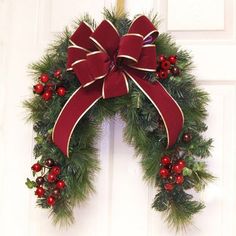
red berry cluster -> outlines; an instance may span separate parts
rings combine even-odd
[[[175,55],[171,55],[167,58],[163,55],[159,55],[158,59],[157,72],[157,76],[161,79],[163,80],[168,78],[170,76],[168,75],[178,76],[180,74],[180,70],[179,69],[176,65],[177,60],[177,56]]]
[[[186,165],[185,161],[181,159],[176,160],[174,161],[167,155],[166,155],[161,158],[161,168],[159,172],[160,176],[164,181],[164,188],[168,191],[172,191],[175,185],[175,184],[179,185],[183,184],[184,180],[184,178],[182,174],[183,170]]]
[[[41,175],[36,178],[35,183],[36,181],[36,185],[35,196],[36,194],[38,198],[44,198],[49,206],[53,206],[56,202],[61,196],[61,192],[65,187],[66,186],[64,180],[58,178],[61,172],[61,168],[57,165],[55,163],[53,159],[49,158],[48,158],[43,165],[39,163],[35,163],[31,168],[34,173],[39,172],[41,171]]]
[[[63,96],[66,94],[66,90],[64,86],[58,85],[51,80],[53,79],[51,78],[61,79],[62,75],[62,73],[61,69],[59,69],[55,71],[52,77],[52,78],[46,73],[42,74],[41,75],[39,78],[40,83],[34,85],[33,89],[34,93],[41,95],[42,99],[43,99],[46,101],[50,100],[52,97],[54,91],[59,96]]]

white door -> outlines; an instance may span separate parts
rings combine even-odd
[[[97,21],[101,20],[101,12],[104,6],[109,8],[115,5],[115,0],[0,0],[0,150],[0,235],[7,236],[43,236],[52,235],[63,236],[67,235],[72,236],[78,235],[85,236],[158,236],[176,235],[163,222],[161,214],[152,210],[150,206],[155,193],[153,189],[148,187],[142,179],[142,172],[137,160],[134,156],[134,150],[122,141],[122,129],[124,125],[118,118],[103,124],[103,135],[99,142],[101,165],[102,169],[96,181],[97,193],[82,206],[75,210],[76,223],[67,230],[54,227],[48,219],[48,212],[35,207],[35,196],[24,185],[25,178],[31,175],[30,167],[33,161],[32,151],[33,143],[32,126],[24,122],[25,112],[22,107],[22,101],[30,96],[32,82],[27,72],[27,65],[38,59],[54,37],[55,33],[60,32],[76,18],[85,12],[89,12]],[[126,0],[126,8],[132,16],[141,12],[147,13],[151,10],[158,12],[162,22],[159,32],[169,31],[175,37],[179,45],[191,51],[194,58],[196,68],[194,72],[197,76],[199,85],[210,93],[211,101],[208,108],[209,112],[208,124],[209,129],[205,136],[214,137],[214,147],[212,151],[212,157],[209,161],[209,168],[218,178],[216,182],[208,186],[205,192],[200,195],[200,199],[206,202],[207,208],[194,219],[194,226],[189,228],[183,235],[200,236],[211,236],[236,235],[235,221],[236,199],[236,150],[234,145],[236,141],[236,71],[236,0]]]

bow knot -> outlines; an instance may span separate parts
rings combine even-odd
[[[81,85],[70,97],[63,108],[57,119],[53,129],[53,141],[61,150],[65,155],[69,156],[69,144],[70,138],[76,125],[86,112],[101,98],[110,98],[124,95],[129,92],[128,78],[132,80],[148,98],[153,104],[158,111],[164,122],[167,133],[167,147],[174,145],[182,128],[184,119],[181,109],[175,101],[159,82],[153,84],[143,78],[147,75],[147,72],[156,72],[156,47],[153,43],[158,35],[158,31],[146,16],[140,16],[134,20],[129,29],[127,34],[120,36],[117,30],[111,22],[105,20],[93,31],[90,26],[83,21],[70,39],[71,44],[68,48],[67,70],[73,70],[79,80]]]
[[[127,68],[132,68],[143,71],[156,71],[156,53],[155,46],[151,44],[158,36],[158,32],[149,20],[144,16],[140,16],[132,24],[127,34],[120,36],[117,30],[109,20],[105,20],[93,31],[86,23],[82,22],[76,32],[72,35],[71,40],[73,45],[68,48],[68,59],[67,68],[74,71],[83,87],[87,87],[99,79],[103,79],[102,96],[104,99],[128,94],[129,90],[127,79]],[[145,23],[148,23],[147,27],[143,28],[140,26]],[[116,92],[113,92],[115,87]]]

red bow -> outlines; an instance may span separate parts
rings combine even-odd
[[[150,44],[158,37],[158,32],[152,23],[144,16],[140,16],[133,21],[127,34],[121,37],[113,24],[106,20],[99,25],[94,32],[86,23],[82,22],[70,39],[72,46],[69,46],[68,51],[67,69],[74,71],[81,84],[81,85],[69,99],[63,108],[56,121],[53,131],[53,141],[61,150],[65,155],[69,156],[69,144],[70,138],[77,123],[90,108],[101,98],[108,98],[120,96],[127,94],[129,90],[127,78],[131,78],[150,100],[159,112],[163,119],[167,132],[168,143],[167,147],[172,146],[176,141],[183,125],[183,115],[179,106],[163,87],[160,83],[151,84],[144,78],[147,72],[156,72],[156,48],[154,44]]]

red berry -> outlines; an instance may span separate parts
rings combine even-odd
[[[171,162],[171,160],[169,156],[166,155],[162,157],[161,160],[161,164],[164,165],[169,165]]]
[[[179,76],[180,75],[180,71],[178,67],[177,66],[173,66],[171,69],[171,72],[173,76]]]
[[[168,60],[171,64],[175,64],[177,60],[177,56],[175,55],[170,55],[168,59]]]
[[[183,168],[182,167],[178,165],[174,165],[172,169],[175,173],[180,174],[182,172]]]
[[[66,93],[66,89],[63,87],[58,87],[56,91],[59,96],[64,96]]]
[[[164,186],[164,188],[168,191],[172,191],[174,187],[174,185],[170,183],[166,183]]]
[[[55,205],[56,201],[54,197],[53,196],[49,196],[47,199],[47,204],[51,206]]]
[[[185,161],[183,160],[179,160],[178,163],[179,166],[183,169],[186,165]]]
[[[171,66],[169,61],[165,60],[166,61],[162,61],[161,64],[161,68],[164,70],[168,70],[170,67]]]
[[[42,98],[46,101],[50,100],[52,97],[52,91],[48,91],[50,90],[46,91],[42,94]]]
[[[60,195],[60,190],[57,188],[55,188],[52,193],[54,197],[58,198],[59,196],[60,198],[61,193]]]
[[[58,175],[61,173],[61,168],[58,166],[53,166],[50,172],[52,174],[57,176]]]
[[[39,83],[39,84],[34,85],[33,90],[35,93],[40,94],[43,92],[44,88],[44,86],[43,85]]]
[[[48,74],[41,74],[40,78],[38,79],[40,79],[42,83],[47,83],[49,81],[49,77]]]
[[[169,171],[165,168],[161,168],[159,172],[160,176],[163,178],[167,178],[169,175]]]
[[[182,184],[184,182],[184,178],[183,175],[180,175],[176,176],[175,180],[176,184]]]
[[[36,164],[32,165],[31,169],[35,172],[37,172],[41,171],[42,167],[39,163],[34,163]]]
[[[52,182],[51,183],[56,181],[57,178],[55,174],[49,173],[47,178],[48,182]]]
[[[45,189],[42,187],[37,187],[36,192],[35,190],[35,195],[37,195],[39,197],[43,197],[45,193]]]
[[[164,70],[160,70],[158,73],[158,77],[161,79],[163,79],[163,80],[168,78],[168,71]]]
[[[166,60],[165,56],[162,54],[160,56],[159,54],[158,61],[161,62],[162,62]]]
[[[185,143],[189,143],[192,139],[192,135],[189,133],[184,133],[182,137],[182,139]]]
[[[52,167],[54,164],[55,163],[53,159],[49,158],[45,160],[45,165],[49,167]]]
[[[61,73],[62,73],[61,69],[57,69],[54,73],[54,77],[56,78],[60,78],[61,77]]]
[[[65,186],[65,182],[63,180],[59,180],[56,184],[56,187],[59,189],[63,189]]]
[[[45,181],[43,177],[41,176],[39,177],[37,177],[36,180],[37,185],[43,185]]]

